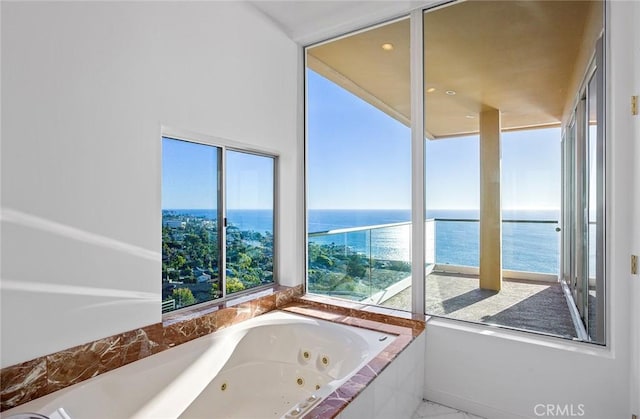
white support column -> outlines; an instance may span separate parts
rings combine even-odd
[[[425,174],[424,155],[425,151],[424,104],[423,57],[424,53],[423,36],[423,10],[414,10],[410,16],[410,61],[411,83],[411,131],[412,145],[411,149],[412,167],[412,245],[411,249],[412,267],[412,313],[423,315],[425,310]]]
[[[480,113],[480,259],[480,288],[485,289],[500,291],[502,283],[502,277],[501,238],[502,234],[501,199],[501,158],[500,135],[501,126],[500,111],[496,109],[490,109]]]

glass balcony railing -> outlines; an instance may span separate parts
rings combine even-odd
[[[502,227],[502,247],[503,269],[507,270],[551,274],[559,274],[559,256],[560,236],[557,229],[559,225],[557,220],[516,220],[503,220]],[[449,219],[435,218],[435,238],[427,236],[427,241],[435,239],[436,257],[436,263],[442,265],[451,265],[479,267],[479,219]]]
[[[308,292],[329,295],[376,304],[411,285],[411,222],[405,222],[308,233]],[[559,273],[559,245],[558,222],[554,220],[503,220],[503,266],[505,270],[519,271],[533,273],[555,274]],[[479,219],[455,219],[433,218],[425,220],[425,260],[427,265],[479,267]]]
[[[410,285],[411,266],[410,262],[411,222],[399,223],[308,233],[308,291],[313,293],[337,296],[359,301],[368,300],[374,303],[391,287],[405,280]]]

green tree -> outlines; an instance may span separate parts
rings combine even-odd
[[[325,254],[320,254],[315,258],[315,263],[322,267],[327,268],[331,268],[334,264],[333,260],[328,256]]]
[[[238,265],[241,270],[247,270],[251,268],[253,260],[252,259],[248,254],[244,253],[240,253],[238,257],[237,263]]]
[[[184,268],[186,264],[186,259],[184,256],[180,255],[176,255],[173,259],[171,264],[171,268],[172,267],[179,270]]]
[[[226,290],[228,294],[244,290],[245,289],[244,285],[239,279],[235,278],[229,277],[226,282]]]
[[[346,271],[348,276],[361,278],[366,275],[367,270],[363,263],[361,256],[355,254],[350,256],[347,263],[347,267]]]
[[[195,283],[196,281],[195,275],[193,270],[191,267],[187,266],[180,271],[181,276],[182,276],[184,281],[190,283]]]
[[[218,283],[213,283],[210,290],[210,296],[212,299],[216,299],[221,297],[222,296],[219,287]]]
[[[173,297],[176,301],[176,307],[184,307],[196,303],[196,300],[192,292],[189,288],[175,288],[172,293]]]

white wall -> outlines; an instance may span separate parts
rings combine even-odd
[[[424,366],[425,334],[422,333],[386,368],[338,415],[337,419],[371,419],[410,418],[422,402],[422,396],[424,389]]]
[[[280,281],[287,286],[301,282],[304,260],[300,235],[302,220],[297,210],[302,200],[300,177],[302,155],[297,136],[297,119],[299,48],[254,8],[238,2],[45,2],[2,2],[2,228],[1,363],[3,367],[82,343],[160,321],[161,221],[160,202],[161,126],[183,129],[273,150],[280,154],[280,203],[282,223],[279,231],[282,257]]]
[[[637,121],[634,139],[629,108],[632,83],[637,89],[640,72],[631,66],[629,57],[634,40],[640,38],[637,9],[632,2],[610,2],[610,13],[607,25],[610,35],[609,56],[608,114],[609,214],[608,236],[609,348],[599,349],[587,344],[574,344],[556,339],[544,339],[525,334],[489,331],[479,326],[464,326],[444,320],[430,321],[427,326],[426,373],[426,398],[493,418],[536,417],[535,404],[574,404],[574,413],[578,414],[581,403],[585,418],[629,419],[631,399],[637,410],[637,374],[634,394],[629,392],[631,358],[638,360],[638,312],[635,308],[635,321],[631,321],[630,299],[638,300],[638,278],[632,286],[629,265],[632,213],[638,232],[638,188],[632,189],[633,163],[633,144],[639,144]],[[636,347],[631,348],[630,334],[635,336]],[[638,234],[634,241],[638,249]]]
[[[632,360],[630,393],[631,397],[631,412],[640,415],[640,298],[640,275],[633,275],[631,279],[631,291],[629,295],[631,310],[631,352]],[[633,131],[631,138],[634,138],[633,144],[634,150],[633,159],[635,171],[634,176],[634,182],[631,183],[634,193],[633,197],[634,201],[632,219],[633,230],[631,248],[633,254],[640,256],[640,192],[640,146],[640,115],[630,117]],[[631,64],[628,70],[633,78],[631,90],[632,95],[640,96],[640,31],[636,30],[636,35],[632,37]],[[633,11],[627,15],[628,24],[637,26],[640,21],[640,2],[633,2]]]

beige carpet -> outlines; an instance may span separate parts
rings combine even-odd
[[[499,292],[479,289],[477,276],[468,276],[457,274],[433,273],[427,276],[426,287],[426,314],[469,321],[486,323],[539,332],[570,338],[577,337],[566,301],[560,284],[556,283],[512,280],[503,280],[503,289]],[[411,289],[407,288],[381,305],[406,310],[410,308]]]

